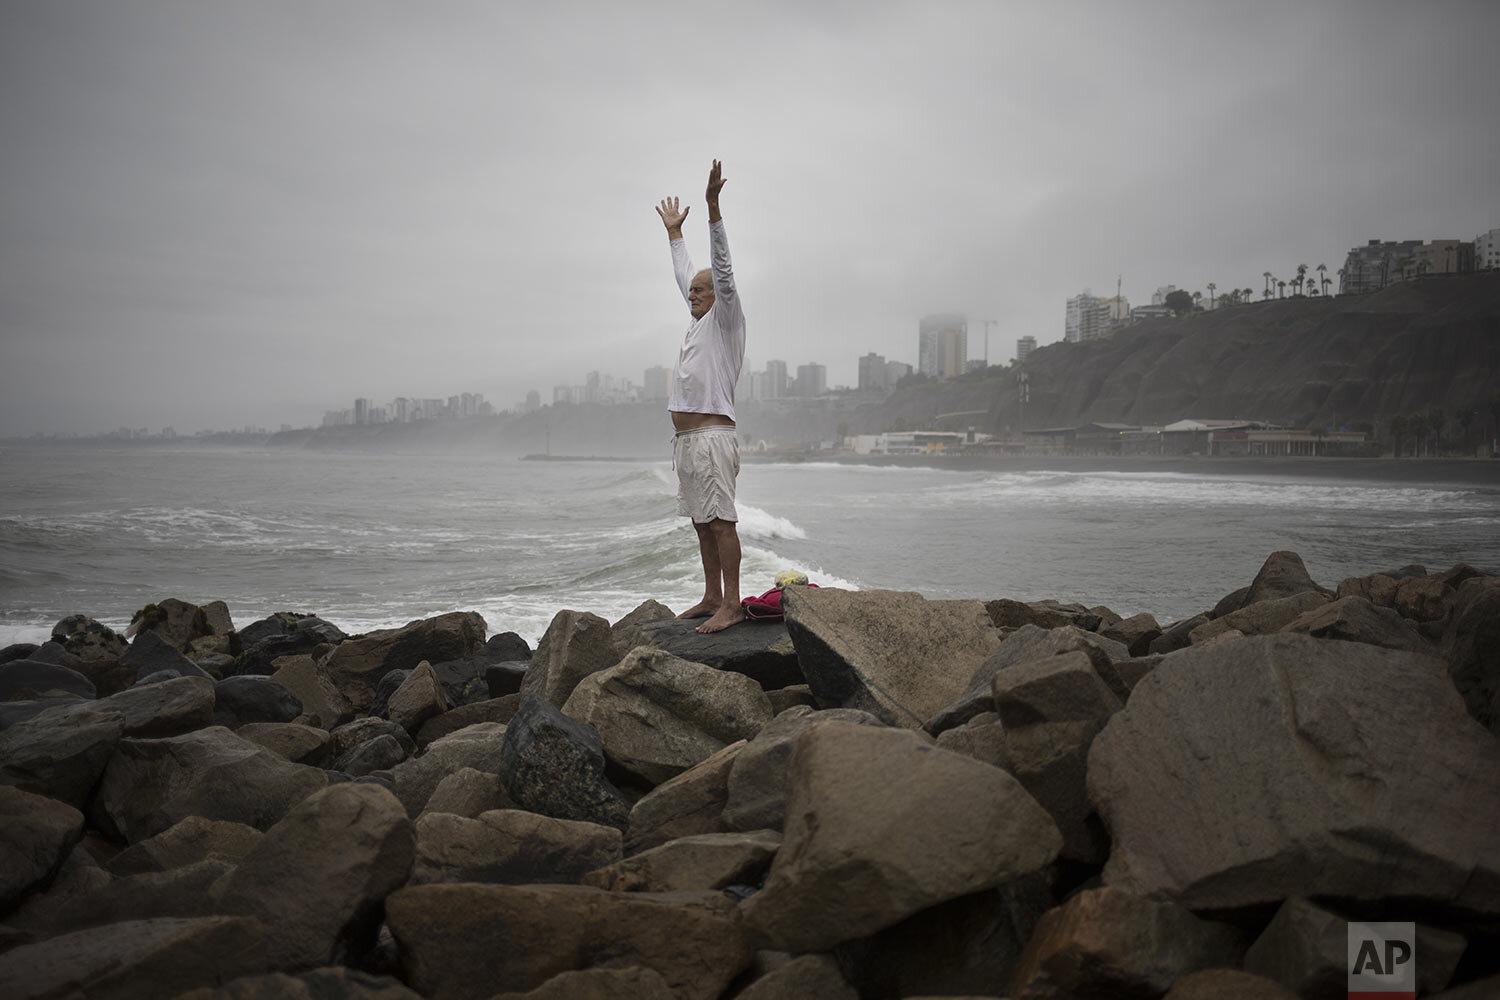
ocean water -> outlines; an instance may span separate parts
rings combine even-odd
[[[0,644],[43,641],[60,618],[80,612],[120,629],[143,604],[173,596],[196,603],[224,599],[239,626],[281,610],[316,613],[354,634],[455,610],[478,610],[493,633],[515,630],[534,644],[558,609],[587,610],[615,620],[649,597],[681,610],[702,595],[694,531],[674,513],[675,476],[667,462],[528,462],[496,457],[381,455],[196,447],[0,447]],[[1437,570],[1461,561],[1500,572],[1500,484],[1277,476],[1249,462],[1230,474],[1132,471],[980,471],[811,463],[745,464],[739,480],[744,594],[768,590],[777,571],[799,567],[821,586],[914,590],[933,598],[1058,598],[1171,620],[1194,614],[1251,580],[1269,552],[1299,551],[1315,579],[1332,587],[1342,578],[1416,562]]]

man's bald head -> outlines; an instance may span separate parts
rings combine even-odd
[[[695,320],[700,319],[714,306],[715,298],[711,269],[704,269],[697,272],[691,280],[689,287],[688,297],[691,314]]]

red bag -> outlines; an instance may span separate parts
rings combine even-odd
[[[747,617],[756,620],[781,620],[783,616],[781,605],[782,589],[774,588],[759,596],[742,599],[741,603]],[[804,586],[816,588],[816,584],[809,583]]]

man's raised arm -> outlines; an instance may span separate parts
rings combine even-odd
[[[682,233],[682,225],[690,210],[690,205],[679,210],[677,197],[664,198],[656,209],[667,231],[673,261],[675,276],[684,300],[688,300],[690,285],[694,272]]]
[[[731,260],[719,206],[720,192],[727,180],[723,175],[720,161],[713,160],[706,191],[709,215],[711,264],[716,304],[721,305],[717,313],[721,324],[727,329],[743,326],[743,318],[740,312],[740,304],[734,283]]]

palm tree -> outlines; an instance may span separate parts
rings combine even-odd
[[[1429,428],[1429,419],[1426,413],[1419,411],[1408,416],[1408,430],[1414,439],[1414,452],[1417,457],[1421,457],[1422,451],[1422,446],[1426,439]]]
[[[1315,270],[1320,271],[1319,283],[1322,288],[1322,294],[1326,296],[1327,292],[1327,285],[1331,282],[1326,274],[1327,268],[1325,264],[1320,263]]]
[[[1278,291],[1278,299],[1285,297],[1285,290],[1287,282],[1283,280],[1277,280],[1276,284]]]
[[[1296,290],[1293,295],[1301,295],[1305,279],[1306,273],[1308,269],[1307,265],[1300,263],[1297,267],[1297,274],[1293,283]]]
[[[1393,439],[1393,457],[1400,458],[1401,452],[1402,440],[1409,431],[1410,420],[1406,415],[1398,413],[1390,419],[1390,428]]]
[[[1202,307],[1200,305],[1202,296],[1201,292],[1196,291],[1191,294],[1194,301],[1195,310]]]
[[[1215,303],[1216,298],[1214,294],[1217,287],[1214,282],[1210,282],[1206,285],[1209,291],[1209,308],[1212,309],[1216,308]]]
[[[1265,280],[1265,291],[1264,298],[1269,299],[1273,278],[1272,272],[1266,271],[1262,273]]]
[[[1253,289],[1248,287],[1243,290],[1244,296],[1244,300],[1247,304],[1252,301],[1253,293]]]

